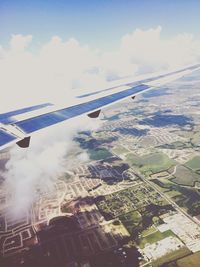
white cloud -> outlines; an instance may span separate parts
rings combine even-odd
[[[49,196],[52,192],[54,183],[62,174],[68,168],[76,167],[78,164],[89,161],[87,153],[83,151],[77,155],[77,158],[67,156],[77,147],[73,139],[79,130],[93,130],[99,127],[101,123],[100,121],[92,121],[86,116],[83,117],[54,126],[48,129],[35,134],[32,136],[30,149],[22,149],[16,146],[11,149],[11,156],[6,166],[6,171],[2,174],[5,178],[5,190],[11,192],[10,204],[12,207],[12,211],[9,207],[9,212],[16,217],[23,215],[38,198],[41,193],[49,191]]]
[[[138,65],[139,71],[141,73],[145,71],[158,71],[161,69],[167,69],[174,68],[195,63],[199,60],[200,52],[200,42],[194,40],[193,36],[189,34],[181,34],[169,39],[163,39],[161,35],[163,29],[159,26],[156,28],[145,31],[138,29],[133,32],[133,33],[125,35],[122,39],[121,48],[121,54],[126,54],[130,61],[131,61]]]
[[[27,46],[31,43],[32,39],[32,35],[28,35],[24,36],[20,34],[16,34],[18,35],[12,35],[12,37],[10,41],[10,47],[12,52],[18,52],[16,53],[23,52]]]
[[[10,42],[10,49],[0,49],[0,70],[1,76],[0,83],[0,87],[2,91],[0,103],[0,112],[8,109],[46,101],[59,102],[67,102],[79,92],[86,90],[98,89],[105,84],[107,79],[134,74],[161,70],[189,64],[196,62],[200,57],[200,44],[189,34],[182,34],[166,40],[162,38],[162,30],[160,26],[154,29],[144,30],[137,29],[131,33],[124,35],[121,40],[118,50],[105,53],[97,50],[92,50],[86,45],[82,45],[76,40],[72,38],[64,42],[60,37],[55,36],[47,43],[43,44],[35,54],[29,51],[29,46],[33,39],[31,35],[13,35]]]

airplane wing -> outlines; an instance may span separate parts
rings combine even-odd
[[[42,105],[33,106],[17,110],[2,114],[0,114],[0,150],[15,143],[16,143],[21,147],[27,147],[29,146],[31,134],[37,131],[50,126],[73,118],[85,114],[92,118],[95,118],[99,116],[101,109],[130,97],[132,98],[149,90],[160,86],[182,77],[192,72],[200,69],[200,63],[192,66],[175,71],[147,77],[141,80],[130,78],[116,81],[113,85],[107,88],[104,88],[96,92],[86,94],[78,96],[74,104],[59,107],[50,103],[40,104]]]

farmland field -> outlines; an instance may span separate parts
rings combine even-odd
[[[190,255],[179,260],[177,262],[178,267],[199,267],[200,259],[200,252],[198,252],[192,255]]]
[[[184,166],[177,166],[177,169],[175,175],[174,173],[175,178],[171,180],[174,182],[181,185],[192,186],[194,186],[195,181],[200,181],[200,175],[199,175],[191,170],[192,169],[187,168]],[[171,168],[170,172],[174,171]]]
[[[185,165],[194,171],[200,170],[200,156],[195,156],[195,157],[186,163]]]
[[[175,162],[166,155],[162,153],[159,153],[149,154],[142,157],[137,156],[131,153],[127,155],[127,161],[130,165],[138,167],[142,172],[150,171],[153,173],[161,172],[162,171],[166,170],[175,165]]]
[[[139,244],[140,247],[143,248],[144,248],[146,244],[152,244],[161,240],[165,238],[170,236],[174,236],[173,232],[170,230],[168,230],[162,233],[159,231],[154,232],[148,235],[141,238]]]

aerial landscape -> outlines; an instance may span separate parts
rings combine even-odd
[[[199,92],[200,82],[200,72],[195,73],[169,84],[162,88],[148,92],[132,101],[128,100],[105,110],[104,114],[101,119],[103,123],[100,129],[93,131],[80,132],[75,138],[78,147],[77,151],[72,151],[74,157],[82,150],[86,150],[90,157],[87,163],[79,164],[74,168],[66,168],[64,173],[54,184],[54,189],[38,194],[38,199],[22,218],[14,220],[8,211],[13,208],[8,206],[10,194],[2,187],[0,193],[1,204],[0,231],[1,235],[0,242],[3,263],[18,266],[36,266],[42,262],[43,266],[61,266],[65,263],[71,266],[176,266],[180,267],[189,266],[188,262],[200,258],[200,151],[199,112],[200,96]],[[9,149],[1,151],[1,166],[9,159]]]
[[[0,253],[0,267],[200,267],[200,43],[199,18],[200,2],[193,0],[160,1],[156,0],[84,0],[71,1],[59,0],[55,1],[1,0],[0,5],[0,45]]]

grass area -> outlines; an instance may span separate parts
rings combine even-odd
[[[159,178],[159,182],[160,180],[163,184],[168,185],[173,185],[174,183],[170,180],[166,178]]]
[[[129,153],[126,158],[127,162],[132,166],[134,166],[140,169],[140,171],[145,172],[152,171],[150,172],[155,173],[163,171],[168,169],[175,165],[175,161],[171,159],[166,155],[162,153],[159,153],[149,154],[142,157],[137,156],[131,153]]]
[[[142,167],[142,158],[132,153],[130,153],[126,155],[126,159],[128,163],[132,166]]]
[[[151,226],[143,231],[142,234],[142,236],[143,238],[147,236],[156,232],[157,232],[157,230],[153,224],[152,226]]]
[[[159,190],[165,193],[166,192],[170,190],[166,187],[163,187],[162,184],[158,181],[156,180],[158,179],[152,179],[151,181],[155,183]]]
[[[142,237],[139,241],[139,244],[140,248],[144,248],[146,244],[152,244],[161,240],[165,238],[170,236],[174,236],[173,232],[170,230],[168,230],[162,233],[159,231],[157,231],[153,233],[148,235],[148,236]],[[143,236],[143,232],[142,231],[142,236]]]
[[[196,181],[200,181],[200,175],[194,172],[190,169],[184,166],[180,165],[178,167],[177,165],[176,173],[174,175],[175,178],[171,180],[174,182],[181,185],[184,185],[193,187],[195,182]],[[170,172],[173,172],[173,169],[171,169]]]
[[[200,196],[198,192],[191,187],[192,188],[187,187],[184,187],[175,183],[176,184],[166,184],[162,183],[159,179],[152,179],[152,180],[159,188],[160,190],[162,187],[162,191],[166,190],[165,193],[171,197],[179,206],[184,208],[190,215],[194,216],[199,214],[200,212]]]
[[[96,149],[88,149],[88,152],[91,160],[102,160],[107,158],[113,156],[107,149],[103,148],[98,148]]]
[[[125,237],[125,236],[129,236],[129,233],[123,224],[119,222],[119,220],[115,221],[113,223],[106,225],[105,224],[105,228],[106,232],[115,232],[113,233],[117,234],[121,235]]]
[[[141,220],[141,214],[137,211],[133,211],[128,213],[124,215],[123,214],[123,219],[126,220],[130,221],[130,220],[134,221],[132,222],[138,224]]]
[[[125,214],[119,217],[119,218],[126,228],[130,234],[132,233],[134,228],[141,222],[142,218],[141,214],[137,211],[132,211],[130,212]]]
[[[153,267],[158,267],[163,266],[164,263],[174,261],[181,258],[186,256],[192,253],[190,251],[187,247],[183,247],[178,250],[171,252],[160,258],[154,262],[152,264]],[[181,266],[177,265],[180,267],[199,267],[199,265],[197,265],[193,266],[188,264],[188,265]]]
[[[173,190],[171,191],[167,191],[165,192],[167,196],[172,197],[170,198],[176,197],[180,195],[181,195],[181,193],[177,191]]]
[[[130,152],[126,149],[126,148],[120,145],[118,146],[117,146],[112,149],[113,153],[118,154],[116,155],[120,154],[118,155],[123,154]]]
[[[178,267],[199,267],[200,265],[200,252],[196,252],[198,253],[193,254],[178,260],[177,263]]]
[[[200,156],[195,156],[195,157],[186,163],[185,165],[194,171],[200,170]]]
[[[177,191],[179,190],[172,189],[176,187],[172,186],[175,185],[174,183],[167,179],[163,178],[161,179],[153,179],[152,181],[156,184],[160,191],[164,192],[167,196],[172,197],[170,198],[176,197],[181,195],[181,192]]]

